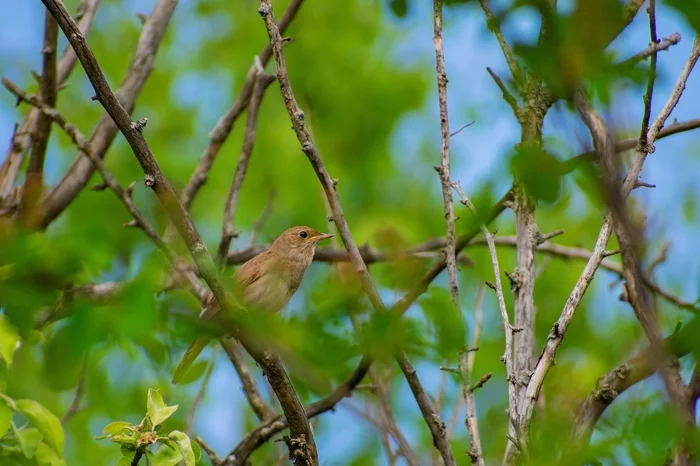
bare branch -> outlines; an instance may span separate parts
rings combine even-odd
[[[435,412],[429,397],[424,390],[417,375],[415,368],[413,367],[405,353],[401,351],[401,354],[397,355],[396,360],[403,373],[416,400],[423,416],[430,430],[433,439],[433,443],[440,453],[444,462],[445,466],[452,466],[456,465],[446,433],[446,427],[439,414]]]
[[[192,428],[196,414],[198,408],[206,393],[207,387],[216,362],[217,349],[215,346],[209,365],[206,370],[203,380],[197,393],[192,403],[192,405],[188,414],[186,428],[186,433],[191,436],[192,434]]]
[[[249,70],[242,88],[233,104],[219,120],[208,136],[210,141],[181,195],[181,200],[185,209],[189,210],[195,197],[201,188],[205,184],[216,157],[231,132],[236,121],[248,105],[253,91],[254,83],[257,71],[255,62]],[[279,29],[282,34],[294,18],[302,5],[303,0],[291,0],[278,24]],[[262,68],[266,66],[272,55],[272,47],[269,42],[258,55]]]
[[[197,436],[196,439],[197,442],[208,456],[213,466],[218,466],[222,464],[222,462],[215,453],[209,446],[201,437]]]
[[[492,78],[501,91],[504,100],[511,108],[515,116],[518,117],[519,113],[519,108],[517,102],[515,98],[510,92],[505,85],[499,76],[489,67],[485,68],[489,74]]]
[[[450,136],[447,102],[447,84],[448,80],[445,69],[442,32],[442,0],[434,0],[433,5],[434,33],[433,39],[436,59],[436,67],[441,133],[441,165],[435,168],[439,174],[441,183],[445,218],[446,222],[446,238],[445,257],[448,274],[448,282],[454,310],[460,310],[455,245],[456,247],[455,217],[452,202],[452,196],[450,166],[450,148],[449,144]]]
[[[224,263],[232,239],[237,236],[234,226],[234,217],[240,190],[247,171],[248,163],[252,153],[256,132],[258,112],[265,90],[275,80],[274,76],[264,73],[260,59],[256,57],[257,72],[253,91],[248,108],[248,112],[244,139],[238,163],[235,172],[233,181],[225,203],[222,233],[217,256],[219,263]]]
[[[131,61],[131,65],[117,92],[119,102],[129,114],[133,110],[134,104],[154,66],[155,56],[177,4],[177,0],[158,0],[151,13],[148,17]],[[49,225],[73,200],[82,190],[88,182],[95,169],[94,164],[80,153],[74,162],[59,183],[41,201],[42,213],[41,224],[43,228]],[[119,131],[109,114],[105,113],[101,118],[90,138],[91,153],[97,158],[103,159]],[[85,35],[76,30],[74,33],[79,35],[81,41],[85,41]]]
[[[51,118],[42,112],[37,119],[31,139],[31,152],[20,204],[19,215],[20,220],[31,229],[36,228],[37,212],[37,205],[43,189],[43,174],[45,158],[51,132]],[[42,51],[43,63],[39,94],[40,101],[49,107],[55,107],[57,96],[57,61],[58,27],[55,21],[47,11],[45,17],[45,24],[44,39]]]
[[[244,394],[253,411],[259,420],[263,421],[274,416],[274,412],[270,409],[264,401],[259,391],[254,378],[250,371],[240,350],[240,345],[232,338],[221,339],[222,348],[223,347],[240,378]]]
[[[479,0],[481,7],[485,14],[488,29],[493,32],[500,46],[514,80],[519,83],[523,83],[523,75],[517,64],[515,57],[505,39],[500,27],[500,23],[493,13],[488,4],[488,0]]]
[[[659,41],[656,35],[655,26],[653,26],[654,30],[650,46],[618,64],[621,67],[631,66],[649,57],[654,61],[656,60],[656,56],[658,52],[668,50],[670,47],[679,43],[681,39],[681,35],[679,33],[675,33]]]
[[[76,52],[96,92],[97,98],[112,118],[125,137],[142,167],[149,185],[154,191],[183,239],[198,268],[214,295],[223,312],[224,317],[230,319],[234,329],[240,326],[239,309],[231,295],[223,286],[218,274],[217,269],[189,215],[179,202],[174,192],[161,171],[142,134],[132,123],[128,113],[113,94],[94,56],[70,15],[60,0],[41,0],[54,17]],[[290,452],[296,455],[298,461],[307,461],[317,465],[317,457],[312,433],[304,410],[278,357],[268,352],[261,352],[259,348],[260,343],[255,344],[241,334],[240,339],[249,353],[254,356],[264,371],[280,402],[290,426],[293,441],[297,442],[298,448]],[[300,454],[307,454],[306,459]]]
[[[69,407],[62,417],[61,420],[61,424],[66,425],[70,420],[76,414],[80,411],[80,405],[84,392],[86,376],[88,364],[88,358],[86,357],[85,361],[81,370],[78,384],[75,391],[74,396]]]
[[[11,207],[14,187],[31,140],[31,136],[34,132],[40,115],[39,110],[31,109],[25,117],[21,125],[16,129],[11,141],[10,148],[0,169],[0,207]],[[77,61],[77,57],[69,44],[64,51],[57,65],[57,85],[59,89],[69,77]],[[83,34],[87,36],[92,25],[100,0],[83,0],[77,10],[82,13],[79,19],[78,25]]]
[[[245,436],[242,440],[227,457],[221,466],[245,466],[250,455],[274,435],[286,428],[289,424],[284,416],[280,415],[276,417],[263,422]],[[366,375],[371,365],[371,359],[363,358],[350,376],[331,393],[324,398],[310,405],[306,409],[307,417],[312,418],[335,408],[338,402],[351,395],[354,390]]]

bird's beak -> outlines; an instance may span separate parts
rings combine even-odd
[[[318,236],[317,237],[317,241],[319,241],[327,239],[334,237],[334,234],[322,234]]]

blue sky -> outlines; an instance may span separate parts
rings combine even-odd
[[[485,69],[488,65],[503,76],[507,76],[507,68],[497,43],[484,26],[484,19],[475,1],[470,6],[448,9],[445,14],[445,57],[449,80],[448,97],[452,130],[472,120],[476,123],[452,139],[454,176],[468,191],[490,177],[500,180],[504,191],[510,183],[506,155],[519,138],[519,127]],[[658,269],[661,284],[677,286],[680,294],[688,298],[700,296],[700,267],[697,242],[700,232],[698,225],[690,226],[683,220],[686,198],[695,199],[700,168],[700,130],[679,135],[657,142],[656,151],[647,160],[641,177],[646,181],[657,185],[656,189],[635,191],[633,196],[645,205],[648,211],[650,235],[672,241],[669,260]],[[20,83],[25,80],[29,70],[40,69],[44,9],[39,1],[13,2],[13,15],[0,15],[0,74]],[[225,455],[243,434],[236,414],[245,401],[232,368],[222,357],[216,367],[195,428],[219,454]],[[678,74],[685,63],[693,41],[693,32],[681,17],[660,4],[657,14],[658,33],[661,38],[678,31],[682,36],[681,42],[659,56],[659,71],[652,114],[652,119],[666,100]],[[433,64],[432,22],[430,2],[417,1],[408,17],[400,21],[386,17],[405,37],[394,53],[397,66],[416,63]],[[413,154],[427,140],[439,151],[439,125],[437,95],[433,89],[423,109],[405,116],[391,135],[394,154]],[[326,464],[343,464],[342,451],[372,440],[375,435],[364,423],[341,407],[334,413],[324,415],[321,421],[343,424],[343,435],[321,435],[318,440]],[[575,135],[585,134],[582,126],[574,115],[559,107],[550,112],[545,123],[545,135],[568,141],[560,146],[559,157],[567,158],[581,151]],[[615,121],[637,133],[642,106],[641,93],[634,89],[620,92],[609,110],[619,118]],[[643,11],[612,45],[624,57],[645,48],[649,41],[647,21]],[[684,95],[668,121],[697,118],[700,98],[700,74],[697,70],[689,79]],[[527,39],[537,32],[538,18],[533,13],[523,12],[503,26],[508,39]],[[0,140],[8,145],[14,124],[20,114],[14,107],[14,98],[0,88]],[[607,289],[608,280],[598,280],[592,292],[602,305],[591,307],[603,309],[617,297]],[[128,15],[132,11],[148,11],[155,1],[131,0],[122,8],[110,7],[110,14]],[[440,376],[436,367],[420,367],[420,375],[427,388],[434,391]],[[182,98],[197,98],[195,89],[206,87],[193,78],[180,81]],[[185,18],[194,4],[182,0],[175,14],[176,21]],[[587,317],[604,323],[609,317],[604,310]],[[58,179],[62,173],[49,165],[47,176],[50,181]],[[410,407],[414,401],[405,386],[400,395]],[[210,125],[202,125],[200,137],[204,142]],[[219,116],[218,109],[205,117],[213,123]],[[226,93],[229,87],[223,79],[217,79]],[[415,438],[417,432],[407,432],[408,439]],[[99,21],[106,21],[107,14],[98,16]],[[417,409],[407,414],[415,416]]]

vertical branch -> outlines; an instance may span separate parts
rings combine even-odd
[[[232,238],[237,236],[234,226],[234,216],[240,191],[245,177],[252,152],[256,134],[257,120],[259,109],[265,90],[274,80],[274,76],[264,73],[260,60],[257,56],[255,59],[256,73],[254,81],[254,86],[248,110],[244,139],[238,163],[235,172],[233,181],[225,203],[221,238],[217,256],[220,264],[224,264]]]
[[[47,115],[40,112],[31,139],[31,151],[20,207],[19,216],[26,225],[33,229],[36,219],[36,205],[41,195],[43,187],[43,173],[45,157],[51,131],[51,118]],[[39,98],[44,104],[50,107],[55,107],[57,96],[57,53],[58,27],[50,12],[45,12],[45,26],[43,48],[42,47],[43,61]]]
[[[32,108],[26,115],[23,121],[17,128],[11,140],[10,147],[0,169],[0,207],[12,208],[16,180],[19,175],[20,170],[31,141],[31,137],[35,132],[40,113],[37,109]],[[70,75],[77,61],[77,57],[69,44],[64,51],[57,65],[57,89],[60,89]],[[78,8],[78,27],[87,36],[93,22],[100,0],[83,0]]]
[[[148,16],[135,51],[132,57],[130,67],[116,92],[120,104],[129,114],[133,110],[136,100],[153,68],[156,54],[178,1],[174,0],[158,0],[152,11]],[[80,153],[76,159],[62,179],[41,201],[41,227],[46,228],[73,200],[83,189],[95,171],[94,164]],[[98,158],[103,159],[119,131],[110,115],[106,112],[100,119],[90,138],[91,152]],[[76,29],[81,41],[85,41],[85,35]]]
[[[437,82],[440,113],[441,137],[441,167],[436,167],[441,180],[444,209],[444,214],[447,226],[445,255],[448,274],[448,279],[452,303],[455,309],[459,311],[459,292],[457,276],[456,257],[455,217],[452,202],[452,192],[450,182],[450,149],[449,142],[450,138],[447,103],[447,77],[445,67],[442,33],[442,14],[443,0],[434,0],[433,4],[434,22],[434,35],[433,40],[435,49]]]
[[[465,424],[470,436],[470,450],[468,453],[472,463],[481,466],[485,465],[478,426],[475,401],[474,398],[474,388],[470,385],[472,378],[476,352],[477,351],[482,329],[482,323],[483,317],[482,304],[484,287],[480,284],[477,294],[476,302],[474,306],[475,318],[474,334],[471,343],[472,347],[470,351],[467,347],[460,355],[460,370],[463,379],[462,386],[462,396],[465,402],[466,407]]]

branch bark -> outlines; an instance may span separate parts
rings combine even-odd
[[[28,165],[18,214],[21,222],[30,229],[35,229],[37,217],[37,205],[43,189],[43,178],[44,163],[51,132],[51,119],[47,114],[39,113],[31,138],[31,153]],[[43,62],[39,95],[40,101],[49,107],[55,107],[57,96],[57,61],[58,27],[55,21],[47,11],[45,17],[45,26],[43,48],[42,47]]]
[[[199,270],[215,297],[218,303],[235,328],[240,328],[239,306],[235,305],[231,295],[223,286],[218,274],[217,269],[189,215],[179,202],[174,192],[161,171],[143,136],[143,123],[132,123],[128,113],[111,90],[95,57],[61,0],[42,0],[63,31],[79,58],[95,90],[98,99],[125,137],[145,173],[145,184],[152,188],[185,242]],[[261,351],[258,342],[253,343],[242,333],[240,341],[259,363],[269,380],[282,406],[289,424],[293,440],[297,441],[296,448],[289,450],[295,455],[298,464],[317,464],[317,458],[313,436],[302,406],[281,363],[277,357],[268,352]]]
[[[155,56],[177,4],[177,0],[158,0],[152,12],[147,18],[129,69],[116,94],[119,102],[129,114],[133,110],[134,104],[154,66]],[[91,161],[80,153],[59,183],[41,200],[40,228],[46,228],[73,200],[87,184],[95,169]],[[103,159],[119,131],[109,114],[104,113],[90,138],[91,152],[98,158]],[[82,42],[86,37],[76,29]]]
[[[31,140],[31,136],[36,130],[36,126],[41,113],[37,109],[31,109],[26,115],[23,121],[18,127],[16,132],[11,141],[10,147],[0,169],[0,208],[13,208],[12,203],[14,196],[15,184]],[[92,25],[100,0],[83,0],[78,8],[79,18],[78,25],[83,34],[87,36]],[[70,75],[77,61],[77,57],[68,44],[57,64],[57,75],[56,79],[58,88],[62,86]]]

